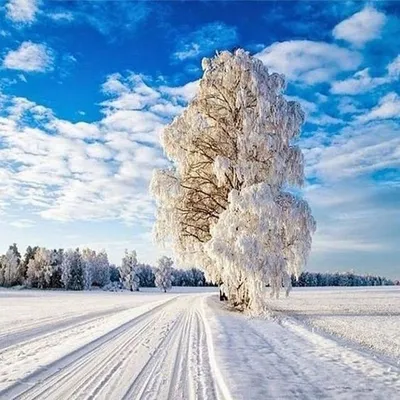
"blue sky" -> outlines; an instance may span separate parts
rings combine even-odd
[[[153,169],[167,165],[158,141],[163,128],[196,93],[196,82],[201,76],[201,58],[215,54],[215,50],[243,47],[259,58],[273,71],[284,73],[288,80],[287,96],[300,102],[307,115],[300,143],[305,155],[307,183],[303,189],[319,224],[308,269],[316,271],[352,270],[362,273],[378,273],[393,277],[400,276],[400,84],[400,4],[396,2],[370,2],[354,1],[326,2],[287,1],[281,2],[195,2],[67,1],[10,0],[0,2],[0,104],[0,251],[5,251],[9,243],[17,242],[21,248],[34,244],[53,248],[83,246],[106,248],[112,261],[118,262],[125,248],[137,249],[140,260],[152,262],[165,251],[153,245],[151,231],[154,219],[154,204],[148,193],[148,184]]]

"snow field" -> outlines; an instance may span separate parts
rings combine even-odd
[[[400,287],[388,286],[384,287],[352,287],[330,288],[295,288],[288,299],[272,300],[268,301],[268,306],[273,310],[284,315],[289,315],[297,321],[326,333],[338,336],[350,342],[384,355],[392,359],[396,365],[400,365]]]
[[[326,315],[327,326],[332,323],[330,317],[340,318],[347,312],[357,319],[356,310],[365,319],[367,310],[376,314],[391,310],[393,327],[397,327],[396,299],[398,293],[395,288],[373,289],[297,289],[289,299],[268,301],[278,318],[253,318],[228,309],[224,303],[220,303],[215,288],[173,288],[172,292],[165,294],[155,290],[137,293],[12,291],[0,291],[1,320],[0,331],[0,399],[205,399],[323,399],[397,399],[400,392],[400,366],[360,345],[333,335],[321,335],[321,329],[313,329],[309,319],[318,315],[321,323]],[[382,331],[379,338],[383,338],[386,333]],[[371,316],[372,324],[378,324]],[[389,338],[394,333],[388,330]]]

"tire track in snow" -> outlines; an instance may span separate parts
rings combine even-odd
[[[134,318],[65,356],[36,371],[0,392],[0,398],[28,400],[41,399],[148,399],[201,400],[230,399],[226,395],[227,391],[220,375],[216,375],[217,365],[214,355],[210,353],[210,333],[201,308],[204,296],[179,296],[153,308]]]
[[[175,321],[167,334],[155,349],[153,354],[130,385],[123,398],[124,400],[133,399],[172,399],[176,400],[197,399],[204,400],[221,398],[217,392],[215,379],[211,371],[208,353],[207,339],[203,317],[199,311],[199,303],[202,298],[197,298],[192,300],[183,310]]]
[[[61,358],[39,369],[28,376],[16,382],[16,383],[0,392],[0,398],[4,398],[8,399],[15,398],[30,398],[31,393],[35,399],[37,391],[41,395],[40,387],[48,387],[50,382],[57,390],[57,384],[64,374],[64,370],[70,376],[75,374],[76,369],[81,367],[82,364],[89,360],[95,360],[96,356],[102,348],[106,348],[108,344],[112,347],[112,343],[127,332],[131,333],[129,329],[152,317],[156,319],[160,311],[164,308],[169,306],[172,302],[176,301],[176,297],[151,309],[121,325],[91,342],[83,346]],[[45,393],[46,389],[42,392]]]
[[[120,307],[109,310],[97,312],[93,312],[66,319],[55,319],[44,325],[36,326],[39,324],[30,324],[33,326],[28,329],[21,329],[18,331],[12,331],[4,333],[0,335],[0,350],[6,349],[12,346],[31,341],[36,341],[39,337],[43,337],[48,335],[53,334],[57,331],[69,330],[72,327],[77,327],[94,321],[97,319],[112,315],[122,311],[135,308],[132,306],[126,306],[124,307]]]

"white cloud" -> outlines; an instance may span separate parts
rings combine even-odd
[[[397,124],[387,121],[378,121],[367,125],[356,124],[347,126],[334,135],[321,131],[317,132],[311,137],[302,140],[306,164],[306,172],[307,176],[322,178],[325,181],[338,181],[367,175],[385,168],[400,168],[400,128]]]
[[[10,0],[6,5],[6,12],[7,18],[11,19],[14,22],[19,23],[23,23],[28,24],[34,22],[38,11],[38,0]]]
[[[171,96],[177,100],[179,101],[188,102],[192,100],[196,94],[198,90],[199,84],[199,80],[197,80],[188,83],[180,87],[170,87],[164,86],[160,87],[160,91]]]
[[[47,13],[47,17],[55,21],[60,22],[70,22],[74,20],[74,16],[73,13],[69,12],[63,12],[65,11],[61,12],[56,12],[48,14]]]
[[[386,21],[386,17],[384,13],[378,11],[371,6],[367,6],[361,11],[356,13],[349,18],[336,25],[333,31],[333,36],[337,39],[341,39],[349,42],[358,47],[362,47],[366,43],[380,37],[381,31]]]
[[[360,103],[356,101],[353,97],[349,97],[345,96],[340,98],[337,108],[340,114],[358,114],[364,112],[365,110],[361,108],[361,107]]]
[[[361,64],[362,56],[357,52],[342,48],[334,44],[304,40],[291,40],[293,41],[279,42],[275,43],[261,51],[256,55],[267,67],[276,72],[285,74],[288,79],[312,84],[327,82],[334,78],[339,72],[355,70]]]
[[[33,227],[35,225],[35,221],[28,219],[21,219],[17,220],[10,222],[10,225],[19,228],[24,229]]]
[[[365,93],[377,87],[391,82],[397,79],[400,73],[400,55],[387,65],[387,74],[382,77],[371,77],[369,73],[369,67],[355,73],[352,78],[350,78],[340,81],[333,82],[330,91],[334,94],[342,94],[355,95]]]
[[[201,51],[200,49],[200,45],[197,43],[191,43],[187,45],[186,45],[184,50],[174,53],[174,57],[180,60],[184,60],[188,58],[193,58],[199,55]]]
[[[27,209],[31,209],[45,219],[64,221],[79,220],[116,220],[150,229],[154,216],[154,203],[148,193],[148,186],[153,168],[166,166],[167,162],[159,145],[159,136],[164,126],[182,109],[189,86],[180,88],[151,87],[144,82],[144,77],[129,73],[125,76],[117,75],[110,76],[103,88],[110,98],[101,104],[104,116],[101,120],[90,123],[80,121],[75,123],[57,118],[50,110],[24,98],[4,96],[0,124],[0,140],[2,144],[0,151],[0,203],[3,209],[9,204],[20,205]]]
[[[52,69],[54,58],[52,50],[43,44],[37,44],[27,41],[22,43],[20,47],[16,50],[9,51],[4,58],[3,63],[3,67],[28,72],[45,72]]]
[[[386,95],[380,99],[378,105],[374,107],[371,111],[366,114],[359,116],[358,119],[361,122],[367,122],[372,120],[385,119],[400,118],[400,97],[396,92],[391,92]]]
[[[388,82],[388,78],[384,77],[371,77],[369,74],[369,69],[367,68],[356,73],[355,73],[353,77],[345,80],[333,82],[331,89],[331,93],[336,94],[342,94],[355,95],[364,93],[369,91],[375,88]]]
[[[71,123],[70,121],[55,119],[50,122],[48,126],[51,130],[55,130],[59,134],[67,137],[81,139],[94,139],[99,138],[101,134],[99,129],[95,123],[89,123],[83,122]]]
[[[390,77],[395,78],[393,79],[399,78],[400,74],[400,55],[398,55],[387,67],[388,73]]]
[[[174,58],[180,61],[205,55],[210,55],[211,52],[220,49],[227,48],[237,42],[238,35],[235,27],[227,25],[222,22],[213,22],[203,26],[200,28],[188,34],[183,35],[177,46],[177,50],[173,55]]]

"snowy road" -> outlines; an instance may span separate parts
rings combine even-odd
[[[396,399],[400,390],[400,371],[398,366],[386,364],[370,355],[314,333],[301,324],[288,321],[284,323],[271,320],[253,319],[222,309],[215,296],[208,292],[159,294],[101,293],[76,294],[72,293],[49,293],[17,294],[13,302],[0,292],[0,308],[11,313],[0,315],[0,399],[178,399],[349,399]],[[27,303],[31,305],[31,313],[15,312],[24,308]],[[42,308],[33,313],[35,303],[43,304]],[[88,305],[83,313],[82,302]]]

